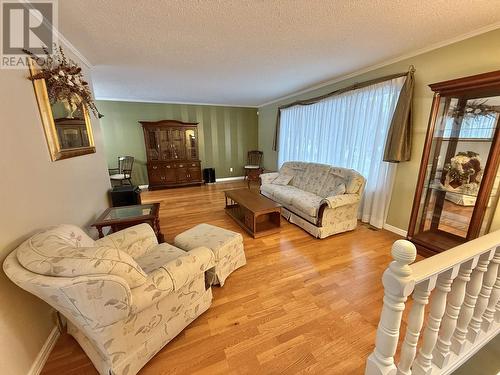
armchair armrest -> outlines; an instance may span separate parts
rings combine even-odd
[[[156,236],[153,230],[149,224],[145,223],[133,226],[108,235],[100,239],[95,241],[97,246],[106,246],[118,249],[125,252],[134,259],[147,253],[150,249],[158,244]]]
[[[262,184],[269,184],[280,175],[279,174],[278,172],[271,172],[269,173],[265,173],[260,175],[261,180]]]
[[[67,318],[81,327],[88,323],[94,329],[98,329],[112,324],[128,317],[130,312],[132,301],[131,291],[127,283],[122,278],[112,275],[86,275],[64,281],[67,285],[60,286],[59,301],[65,300],[64,307],[68,308],[66,309],[56,305],[55,308],[65,314]]]
[[[330,197],[325,198],[321,201],[321,205],[326,204],[328,208],[335,208],[347,205],[358,203],[360,200],[360,196],[357,194],[340,194],[342,195],[338,195]]]
[[[154,303],[159,299],[173,292],[178,291],[190,283],[197,277],[216,265],[213,252],[209,249],[205,247],[199,247],[186,252],[186,254],[170,261],[158,268],[148,274],[147,281],[142,285],[131,290],[132,292],[134,305],[137,311],[141,311]]]

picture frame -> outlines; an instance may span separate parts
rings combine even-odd
[[[96,152],[91,121],[87,110],[84,105],[80,104],[76,109],[81,117],[77,119],[71,118],[72,121],[59,121],[65,119],[54,119],[54,107],[50,102],[45,79],[36,79],[32,81],[40,113],[41,120],[50,154],[51,160],[55,161],[79,156],[94,153]],[[32,77],[41,71],[38,65],[32,58],[29,58],[29,70]],[[71,141],[64,139],[64,134],[71,134],[73,138]],[[74,123],[74,129],[68,131],[68,123]],[[63,122],[66,127],[64,130],[58,128]],[[80,136],[80,142],[73,136],[78,133]]]

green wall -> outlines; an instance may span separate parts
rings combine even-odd
[[[202,168],[211,167],[216,169],[217,178],[237,176],[242,176],[248,150],[256,149],[258,144],[258,135],[257,110],[253,108],[196,105],[107,101],[97,101],[97,105],[100,111],[104,116],[101,121],[106,155],[109,167],[116,167],[118,155],[130,155],[135,157],[135,161],[132,179],[134,183],[140,185],[148,183],[146,165],[146,157],[143,134],[139,121],[153,121],[165,119],[170,119],[191,122],[199,122],[199,149]],[[229,172],[232,166],[233,172]]]
[[[364,74],[299,95],[259,108],[259,148],[266,154],[265,165],[266,169],[276,170],[277,166],[277,153],[272,150],[272,145],[277,109],[279,105],[289,103],[299,99],[314,97],[355,83],[394,73],[406,71],[411,63],[416,67],[413,118],[414,122],[412,158],[410,162],[399,163],[387,220],[388,224],[402,229],[407,230],[409,221],[420,162],[433,94],[428,85],[432,83],[496,70],[500,70],[500,29],[493,31],[459,42],[368,72]],[[492,229],[500,229],[500,209],[497,209]]]

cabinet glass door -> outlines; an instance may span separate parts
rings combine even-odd
[[[171,159],[177,159],[181,160],[185,159],[184,138],[184,133],[182,129],[172,128],[169,130],[171,153]]]
[[[146,129],[147,145],[148,149],[147,149],[149,160],[159,160],[160,158],[160,146],[158,134],[158,129],[152,128]]]
[[[159,133],[159,141],[161,153],[161,160],[170,160],[172,151],[171,148],[171,144],[170,137],[169,133],[167,129],[161,128],[158,133]]]
[[[186,157],[186,158],[190,160],[197,160],[198,158],[196,144],[197,140],[196,139],[196,130],[193,128],[185,130],[185,131],[184,137],[185,141]]]
[[[500,103],[500,96],[469,99],[465,98],[439,97],[439,107],[435,124],[425,179],[423,193],[420,199],[418,215],[413,237],[423,242],[430,243],[439,248],[447,249],[469,240],[471,228],[471,221],[476,209],[484,211],[484,217],[480,231],[484,234],[488,229],[498,201],[498,178],[492,183],[490,178],[485,189],[489,190],[487,202],[478,207],[478,197],[484,183],[483,176],[488,164],[499,121]],[[478,237],[476,232],[473,237]]]

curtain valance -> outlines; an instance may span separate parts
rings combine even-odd
[[[281,110],[295,106],[305,106],[314,104],[326,99],[354,90],[360,89],[386,81],[405,76],[407,76],[403,87],[401,90],[391,123],[388,131],[383,160],[389,162],[397,162],[410,160],[411,154],[412,130],[412,107],[414,83],[414,76],[415,68],[411,65],[408,72],[390,75],[367,81],[351,85],[311,99],[301,100],[278,107],[276,124],[273,145],[273,150],[277,151],[280,125]]]

